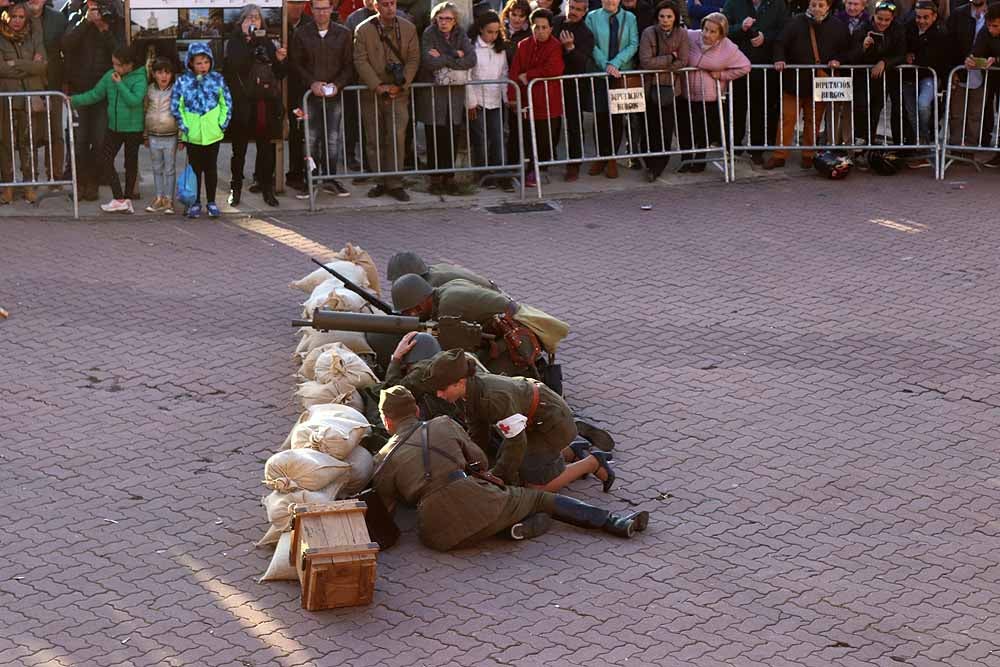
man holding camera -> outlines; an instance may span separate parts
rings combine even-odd
[[[401,171],[406,151],[406,129],[409,118],[409,87],[418,71],[420,60],[420,47],[416,29],[411,22],[396,16],[396,0],[377,0],[377,14],[360,24],[355,33],[354,52],[354,63],[360,79],[370,90],[361,95],[362,115],[365,124],[367,168],[372,171],[388,172]],[[367,195],[372,198],[388,195],[402,202],[410,201],[410,197],[403,188],[403,178],[399,175],[380,176],[380,181]]]
[[[343,162],[342,153],[341,121],[343,110],[342,89],[352,83],[354,77],[352,51],[353,47],[350,31],[332,20],[334,8],[330,0],[312,0],[314,23],[303,26],[296,32],[292,46],[292,65],[298,76],[311,92],[307,110],[309,122],[311,154],[320,175],[336,174],[338,162]],[[329,186],[337,196],[348,196],[350,192],[337,181],[330,181]]]
[[[112,53],[124,43],[124,23],[111,0],[88,0],[85,13],[81,12],[80,20],[70,28],[63,40],[65,63],[64,76],[70,94],[80,94],[93,88],[112,65]],[[74,136],[80,199],[97,201],[100,169],[96,157],[102,153],[105,135],[108,125],[106,101],[77,109],[78,125]]]

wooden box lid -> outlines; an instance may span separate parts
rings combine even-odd
[[[325,557],[337,560],[361,556],[374,557],[379,550],[378,544],[371,540],[364,517],[367,504],[357,499],[324,503],[295,504],[291,506],[292,526],[292,542],[289,555],[291,564],[295,565],[299,557],[304,561]]]

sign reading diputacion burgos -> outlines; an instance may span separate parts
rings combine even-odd
[[[611,114],[619,114],[643,112],[646,110],[645,99],[645,92],[643,88],[633,88],[609,89],[608,93],[609,109]]]
[[[813,80],[813,98],[815,102],[848,102],[853,101],[853,81],[851,77],[815,77]]]

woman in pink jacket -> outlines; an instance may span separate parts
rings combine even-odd
[[[687,65],[698,70],[678,73],[679,85],[677,99],[678,141],[682,150],[701,149],[713,144],[722,144],[720,120],[716,104],[718,97],[717,81],[722,87],[729,81],[745,76],[750,72],[751,62],[727,36],[729,28],[725,15],[717,12],[708,15],[701,21],[701,30],[689,30],[687,34],[690,45]],[[705,162],[693,163],[697,159],[702,159],[700,155],[682,155],[680,172],[701,172],[705,170]]]

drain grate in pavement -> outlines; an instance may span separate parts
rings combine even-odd
[[[543,202],[541,203],[527,203],[505,204],[493,206],[487,206],[486,211],[497,214],[508,214],[527,213],[552,211],[556,208],[548,203]]]

